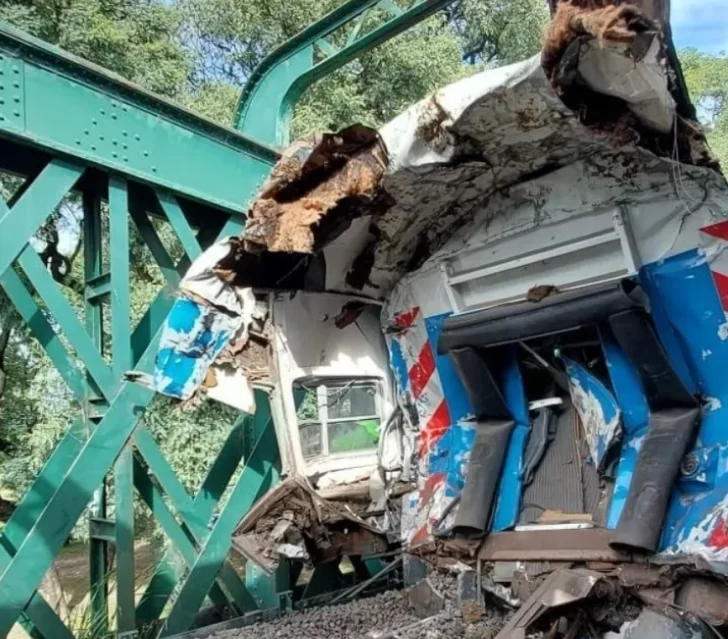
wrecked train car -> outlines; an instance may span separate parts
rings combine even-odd
[[[346,531],[362,535],[360,549],[377,547],[377,534],[413,553],[474,553],[484,561],[629,562],[636,557],[728,575],[728,497],[725,363],[728,359],[728,187],[695,119],[665,32],[664,7],[597,6],[559,3],[542,56],[468,77],[413,106],[377,132],[358,125],[289,148],[251,209],[245,235],[232,239],[193,274],[196,284],[178,303],[179,318],[191,311],[199,320],[169,327],[169,358],[159,357],[155,388],[188,401],[202,390],[241,407],[241,387],[274,384],[273,408],[284,473],[316,492],[304,500],[315,528],[346,519]],[[273,499],[262,527],[248,517],[241,526],[240,552],[270,569],[271,555],[312,558],[312,538],[296,514],[277,512]],[[337,502],[348,514],[329,517],[317,499]],[[221,380],[238,377],[227,394]]]

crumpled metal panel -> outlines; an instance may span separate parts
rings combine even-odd
[[[387,152],[376,131],[362,125],[353,125],[335,134],[325,134],[312,140],[297,142],[286,150],[249,210],[247,224],[242,237],[244,250],[253,253],[265,250],[277,252],[310,253],[322,243],[328,243],[345,230],[354,218],[363,215],[367,205],[371,205],[377,196],[379,184],[387,164]]]
[[[570,392],[574,406],[579,415],[583,427],[591,458],[597,468],[601,466],[605,456],[621,432],[621,413],[618,403],[610,391],[591,373],[579,364],[567,358],[563,358],[568,378]]]
[[[230,239],[225,239],[209,248],[191,265],[180,284],[180,296],[175,301],[163,327],[150,385],[159,393],[183,400],[189,400],[200,386],[204,385],[207,393],[211,398],[251,414],[255,411],[254,395],[245,375],[231,367],[214,365],[222,353],[234,339],[242,347],[248,339],[248,328],[255,312],[256,300],[251,290],[233,287],[214,270],[218,261],[231,252]]]

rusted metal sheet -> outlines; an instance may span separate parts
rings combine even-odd
[[[285,152],[249,210],[247,223],[243,236],[243,250],[250,252],[269,251],[278,252],[311,253],[317,245],[317,240],[330,241],[346,229],[353,218],[361,216],[365,208],[373,202],[387,163],[387,152],[377,132],[362,125],[353,125],[335,134],[325,134],[313,140],[296,143]]]
[[[508,532],[493,534],[487,537],[478,555],[480,559],[487,561],[597,561],[620,562],[630,561],[632,556],[612,550],[609,546],[612,536],[610,531],[603,529],[587,529],[585,530],[555,530]]]
[[[387,550],[388,544],[385,535],[351,513],[345,506],[323,499],[302,479],[293,477],[284,481],[266,494],[241,521],[233,536],[233,549],[249,560],[254,562],[264,571],[270,574],[276,566],[281,555],[310,561],[318,564],[348,555],[376,554]]]

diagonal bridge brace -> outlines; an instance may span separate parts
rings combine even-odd
[[[121,384],[116,395],[115,380],[99,364],[94,379],[104,396],[113,398],[106,414],[86,440],[88,425],[80,420],[71,427],[44,467],[33,488],[20,503],[3,535],[3,547],[0,551],[0,633],[7,631],[24,609],[35,625],[32,636],[64,639],[72,636],[51,608],[37,593],[36,589],[89,499],[129,440],[144,410],[154,395],[151,391],[127,383]],[[51,310],[63,307],[56,285],[38,258],[18,243],[2,254],[8,264],[0,281],[22,316],[30,326],[72,390],[81,399],[85,393],[82,376],[48,321],[11,266],[13,259],[4,257],[13,254]],[[172,303],[164,290],[153,303],[132,337],[132,351],[140,355],[137,370],[151,371],[163,321]],[[235,573],[224,566],[220,576],[228,592],[236,592],[235,602],[249,605],[252,599]],[[29,190],[10,208],[0,209],[0,228],[12,229],[21,204]],[[68,314],[60,329],[76,338],[71,341],[76,350],[84,338]],[[188,534],[191,530],[197,544],[204,543],[204,534],[199,528],[200,515],[189,521],[183,517]],[[167,255],[161,265],[167,278],[176,285],[182,265],[172,269]],[[62,184],[56,183],[55,193],[59,199],[65,194],[60,191],[71,188],[81,174],[80,170]],[[218,237],[238,233],[242,226],[239,220],[230,218]],[[194,512],[200,495],[194,502],[179,484],[185,496],[177,506],[179,510]],[[190,233],[185,236],[185,248],[195,255],[200,248],[191,244]],[[150,249],[159,259],[161,244],[152,239]],[[175,227],[177,231],[186,220],[177,214]],[[159,452],[159,457],[173,478],[179,482]],[[149,226],[145,231],[139,228],[149,245],[150,240]],[[37,228],[44,221],[38,213],[33,221]],[[213,509],[215,504],[203,499],[205,509]],[[55,208],[47,203],[38,209],[48,211]],[[54,168],[52,173],[55,179],[64,172]],[[190,562],[196,561],[194,553],[186,553]],[[136,488],[143,484],[146,475],[141,475]],[[137,432],[146,433],[142,426]],[[231,571],[238,583],[231,579]]]

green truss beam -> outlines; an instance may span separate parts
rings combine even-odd
[[[350,0],[308,27],[273,52],[256,68],[244,88],[237,106],[233,122],[236,129],[269,145],[283,147],[290,143],[289,127],[293,109],[306,89],[328,74],[415,25],[453,2],[453,0],[410,0],[404,9],[391,0]],[[383,8],[388,17],[375,28],[366,31],[367,19],[376,8]],[[328,40],[346,27],[350,29],[345,45],[340,49]]]
[[[0,106],[0,133],[33,147],[41,147],[52,153],[70,156],[83,163],[102,167],[231,211],[244,212],[250,199],[279,156],[275,151],[228,128],[214,124],[99,67],[82,60],[6,24],[0,22],[0,88],[8,98]],[[25,241],[32,235],[31,231],[12,236]],[[0,273],[6,269],[0,261]]]
[[[0,146],[23,151],[4,156],[2,169],[33,175],[7,206],[0,202],[0,284],[86,411],[69,428],[0,535],[0,637],[19,619],[33,639],[71,639],[71,633],[36,589],[94,493],[99,497],[99,518],[90,522],[92,536],[90,569],[95,587],[106,582],[108,544],[115,544],[119,609],[114,630],[117,636],[132,637],[143,623],[155,622],[171,600],[171,612],[158,631],[161,638],[188,629],[206,596],[241,613],[257,606],[248,589],[227,559],[232,531],[242,515],[278,479],[279,459],[267,395],[257,392],[258,412],[238,421],[195,498],[189,495],[140,420],[154,393],[124,379],[127,371],[151,372],[163,323],[174,301],[174,291],[191,262],[216,239],[241,233],[246,206],[280,155],[271,146],[287,143],[290,112],[304,90],[323,76],[436,12],[452,0],[350,0],[269,56],[251,78],[242,95],[234,125],[265,143],[198,117],[113,75],[0,23],[0,89],[9,98],[0,104]],[[68,193],[75,188],[81,192],[84,215],[85,326],[28,241]],[[135,607],[133,489],[143,497],[189,568],[181,573],[165,555],[140,604]],[[134,330],[130,323],[129,219],[134,222],[167,281]],[[167,218],[186,252],[175,265],[153,227],[147,211]],[[107,605],[104,588],[93,600],[97,637],[106,631]],[[115,521],[106,520],[105,481],[113,469],[116,490]],[[101,247],[102,197],[107,196],[111,240],[107,257]],[[246,464],[214,524],[208,525],[243,457]],[[281,584],[275,583],[265,604],[272,605]],[[104,326],[105,306],[110,310],[110,325]],[[103,351],[110,336],[110,353]]]

